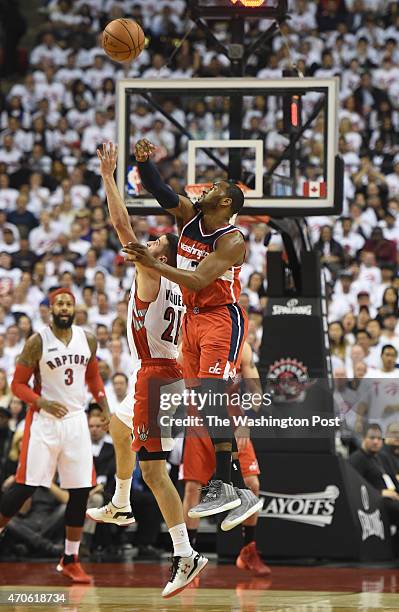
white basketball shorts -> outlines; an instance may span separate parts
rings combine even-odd
[[[93,487],[96,483],[96,479],[93,461],[91,441],[86,415],[84,411],[69,415],[68,418],[59,419],[47,414],[43,411],[37,412],[29,410],[27,414],[20,458],[16,476],[16,482],[33,486],[39,486],[50,487],[56,472],[58,470],[61,488],[67,489]]]

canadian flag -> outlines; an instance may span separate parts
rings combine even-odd
[[[322,198],[326,197],[326,182],[310,181],[305,181],[303,187],[303,195],[309,197]]]

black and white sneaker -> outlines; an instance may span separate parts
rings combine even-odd
[[[199,504],[188,511],[188,516],[191,518],[201,518],[217,514],[235,508],[241,504],[241,499],[232,485],[225,483],[221,480],[211,480],[206,487],[202,487],[201,500]]]
[[[208,559],[199,553],[193,550],[189,557],[181,557],[177,556],[173,557],[173,561],[171,569],[171,576],[169,581],[162,592],[162,597],[169,598],[177,594],[187,587],[200,572],[204,569],[208,562]]]
[[[110,523],[122,526],[127,526],[135,522],[135,519],[130,504],[122,508],[117,508],[111,501],[107,504],[99,508],[90,508],[86,510],[86,516],[99,523]]]

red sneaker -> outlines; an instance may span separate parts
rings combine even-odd
[[[77,555],[74,556],[74,561],[65,565],[64,564],[64,557],[62,557],[56,569],[60,572],[65,576],[69,577],[74,583],[92,583],[92,577],[85,572],[82,567],[80,563]]]
[[[255,540],[242,548],[238,557],[237,556],[236,565],[239,569],[246,569],[251,571],[259,575],[268,575],[271,573],[271,569],[263,562],[257,550]]]

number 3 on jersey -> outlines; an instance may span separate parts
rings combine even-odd
[[[64,378],[65,385],[69,386],[73,384],[73,369],[71,368],[69,368],[65,370],[65,380]]]
[[[177,345],[180,327],[182,311],[176,311],[173,307],[169,306],[165,311],[163,319],[170,322],[162,334],[161,339],[174,344]]]

